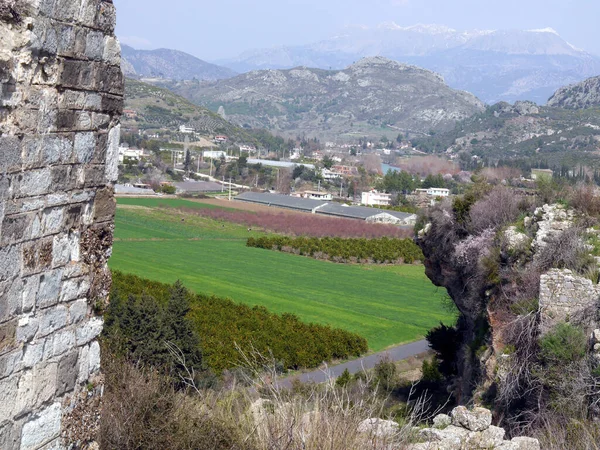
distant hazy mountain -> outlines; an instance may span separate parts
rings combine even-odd
[[[126,45],[122,45],[122,68],[125,75],[129,77],[153,77],[177,80],[195,79],[202,80],[215,80],[229,78],[236,75],[236,72],[230,69],[206,62],[186,53],[180,51],[167,49],[147,50],[137,50]]]
[[[230,79],[213,82],[183,82],[171,87],[175,92],[215,111],[222,106],[230,121],[247,127],[264,128],[292,134],[305,133],[310,136],[337,137],[346,134],[380,136],[385,133],[411,132],[418,135],[427,134],[432,130],[446,130],[452,128],[456,122],[484,110],[484,104],[471,94],[450,89],[439,75],[423,69],[403,64],[380,57],[363,59],[343,70],[331,71],[301,67],[288,70],[271,70],[250,72]]]
[[[600,74],[600,59],[574,47],[564,40],[552,29],[495,31],[483,30],[459,31],[444,26],[424,25],[401,27],[393,23],[387,23],[374,28],[364,27],[348,27],[339,34],[323,41],[303,46],[274,48],[248,51],[233,59],[219,62],[239,72],[271,68],[289,68],[301,65],[326,69],[339,69],[365,56],[382,56],[429,69],[443,75],[450,86],[471,92],[488,103],[493,103],[500,100],[511,101],[526,99],[544,103],[555,90],[562,86],[580,81],[588,77]]]
[[[548,102],[548,106],[553,106],[571,109],[600,108],[600,76],[587,79],[580,83],[567,86],[560,89],[552,96]]]

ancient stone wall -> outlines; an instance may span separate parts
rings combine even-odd
[[[120,47],[114,35],[115,9],[112,0],[0,0],[0,449],[60,449],[68,445],[60,440],[62,424],[76,404],[79,391],[93,388],[89,382],[100,367],[100,348],[96,339],[102,328],[102,319],[97,314],[104,306],[110,286],[110,275],[105,264],[111,253],[114,211],[113,184],[117,176],[116,155],[119,138],[119,118],[122,111],[123,79],[120,69]]]
[[[574,274],[569,269],[552,269],[541,276],[539,303],[542,334],[548,331],[558,323],[568,321],[581,322],[587,319],[593,320],[595,315],[592,311],[596,309],[600,298],[600,285],[593,284],[591,280]]]

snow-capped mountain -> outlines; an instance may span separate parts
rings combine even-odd
[[[239,72],[270,68],[274,69],[304,66],[328,69],[340,69],[363,57],[372,56],[382,56],[429,69],[442,74],[452,87],[472,92],[486,102],[528,100],[544,103],[557,88],[600,74],[600,59],[569,44],[554,29],[520,30],[473,30],[461,31],[440,25],[427,25],[421,24],[405,27],[388,21],[375,27],[357,26],[347,27],[329,39],[302,46],[265,49],[247,51],[235,59],[218,62]]]

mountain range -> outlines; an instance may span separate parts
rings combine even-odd
[[[572,46],[551,29],[529,30],[481,30],[459,31],[443,26],[431,25],[399,26],[394,23],[388,23],[373,27],[355,26],[346,28],[340,33],[320,42],[299,46],[278,47],[247,51],[236,58],[217,62],[238,72],[265,69],[282,69],[303,66],[326,69],[341,69],[365,56],[383,56],[397,61],[422,67],[441,74],[451,87],[471,92],[489,104],[502,101],[530,100],[542,104],[560,87],[600,74],[600,58]]]
[[[233,77],[238,73],[230,69],[212,64],[180,51],[167,49],[147,50],[137,50],[126,45],[122,45],[122,69],[126,77],[135,78],[155,78],[179,80],[195,79],[202,80],[215,80]]]
[[[453,128],[456,122],[484,110],[484,104],[470,93],[450,89],[440,76],[430,71],[379,57],[362,59],[343,70],[328,70],[300,67],[288,70],[269,70],[249,72],[229,79],[210,82],[189,81],[169,84],[169,88],[197,104],[204,106],[214,111],[218,110],[232,122],[247,128],[262,128],[293,135],[304,134],[315,137],[330,138],[346,135],[363,135],[378,136],[400,132],[421,135],[429,134],[433,130],[439,131]]]

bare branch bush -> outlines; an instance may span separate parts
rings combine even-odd
[[[520,210],[519,209],[520,197],[506,187],[498,186],[493,189],[487,196],[477,202],[471,207],[470,214],[472,228],[477,233],[487,229],[494,229],[514,221],[518,218]]]

